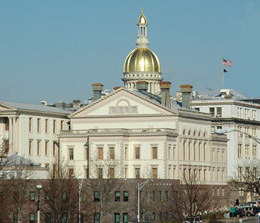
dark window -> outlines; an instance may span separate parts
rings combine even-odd
[[[162,212],[160,212],[159,215],[159,219],[162,220]]]
[[[159,191],[159,199],[161,202],[162,198],[162,193],[163,192]]]
[[[165,219],[168,220],[169,216],[168,217],[168,212],[166,212],[165,215]]]
[[[46,213],[45,216],[45,223],[51,223],[51,213]]]
[[[128,223],[128,213],[123,213],[123,223]]]
[[[65,193],[63,193],[62,198],[62,200],[66,200],[67,196],[67,194]]]
[[[50,197],[49,194],[46,193],[45,195],[45,199],[46,201],[50,201]]]
[[[118,213],[116,213],[114,214],[115,218],[115,223],[120,223],[120,214]]]
[[[31,191],[30,194],[30,199],[31,201],[35,201],[35,193]]]
[[[123,200],[124,202],[128,202],[128,197],[129,195],[127,191],[124,191],[123,194]]]
[[[155,191],[153,191],[152,194],[152,200],[155,201]]]
[[[19,214],[15,213],[13,215],[13,223],[18,223],[18,215]]]
[[[100,213],[95,213],[94,216],[94,223],[100,223]]]
[[[35,221],[35,214],[31,213],[29,215],[29,221],[30,223],[34,223]]]
[[[153,212],[152,215],[152,220],[155,221],[155,212]]]
[[[68,219],[67,214],[68,213],[64,213],[62,216],[62,223],[67,223],[67,217]]]
[[[120,202],[120,193],[121,192],[117,191],[115,193],[115,202]]]
[[[95,191],[94,194],[94,202],[99,202],[100,201],[100,197],[99,192]]]
[[[165,200],[168,201],[168,191],[165,191]]]

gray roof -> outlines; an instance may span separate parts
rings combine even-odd
[[[193,100],[225,100],[221,95],[220,90],[218,90],[209,89],[206,91],[197,92],[195,91],[198,94],[195,94],[193,92]],[[233,101],[234,100],[240,100],[247,99],[249,98],[242,93],[237,90],[232,89],[228,89],[232,96]]]
[[[7,166],[35,166],[33,167],[37,166],[40,166],[40,164],[36,163],[29,159],[27,159],[23,157],[16,154],[12,155],[4,159],[3,159],[1,163]]]
[[[31,111],[48,112],[55,113],[66,114],[70,114],[70,112],[57,108],[44,105],[31,104],[27,103],[13,102],[4,101],[0,101],[0,103],[9,107],[11,107],[15,109],[18,109]]]

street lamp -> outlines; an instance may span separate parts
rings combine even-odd
[[[243,132],[239,130],[233,129],[229,130],[225,129],[216,129],[214,133],[216,133],[218,135],[224,135],[225,133],[234,132],[238,132],[245,135],[246,136],[247,136],[255,141],[259,144],[260,144],[260,139],[253,136],[245,132]]]
[[[38,193],[38,198],[37,213],[37,223],[40,223],[40,197],[41,193],[42,185],[38,185],[36,186]]]
[[[79,223],[81,223],[81,194],[83,182],[85,179],[86,178],[82,178],[80,182],[78,182],[78,215]],[[75,176],[73,174],[72,177],[77,180]]]
[[[143,187],[149,182],[152,182],[153,180],[154,179],[149,179],[141,183],[139,183],[137,184],[138,198],[138,207],[137,222],[139,223],[140,221],[140,192]]]

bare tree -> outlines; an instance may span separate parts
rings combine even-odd
[[[231,187],[231,192],[234,192],[232,203],[235,203],[235,199],[239,196],[241,198],[245,201],[248,199],[252,199],[252,197],[259,197],[260,193],[260,162],[259,160],[255,160],[253,161],[245,162],[237,167],[237,173],[235,176],[229,183]]]
[[[212,205],[213,196],[211,187],[207,185],[204,185],[200,183],[196,174],[194,175],[191,174],[187,179],[183,174],[183,184],[176,186],[172,187],[172,196],[170,201],[172,208],[172,214],[173,212],[172,218],[178,222],[184,221],[187,217],[191,219],[207,210],[209,210]]]
[[[54,223],[67,222],[78,222],[78,214],[79,190],[79,182],[75,178],[68,176],[68,172],[66,167],[66,163],[62,162],[54,164],[54,168],[50,170],[49,175],[49,180],[42,180],[41,185],[42,183],[42,189],[41,196],[44,200],[43,204],[41,208],[43,210],[42,213],[47,216],[41,216],[43,217],[53,219],[50,221]]]
[[[8,216],[6,216],[6,212],[0,212],[0,223],[1,222],[9,221],[10,222],[15,218],[17,222],[23,222],[27,220],[28,216],[23,213],[29,208],[27,203],[28,197],[28,192],[32,184],[30,180],[28,180],[32,174],[32,168],[30,160],[24,158],[17,155],[12,155],[14,156],[8,157],[8,161],[3,169],[8,176],[5,176],[9,179],[2,179],[1,182],[0,189],[2,196],[0,208],[8,210]],[[2,221],[1,219],[6,219]]]

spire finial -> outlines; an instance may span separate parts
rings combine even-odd
[[[141,8],[141,14],[143,14],[143,8]]]

